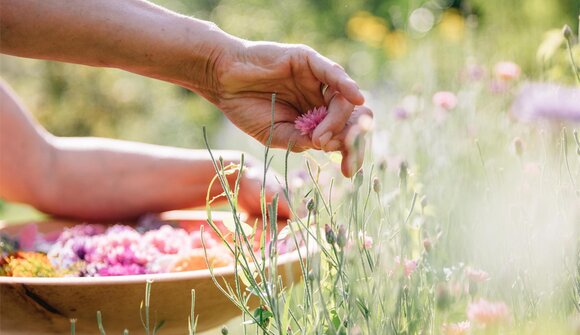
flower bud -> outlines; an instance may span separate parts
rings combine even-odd
[[[388,165],[387,161],[383,159],[379,164],[378,167],[380,171],[386,171],[388,167]]]
[[[523,153],[524,149],[524,147],[522,139],[518,137],[516,137],[513,141],[513,146],[515,154],[521,157]]]
[[[562,30],[562,33],[565,39],[570,40],[573,36],[572,30],[570,26],[567,24],[565,24]]]
[[[338,229],[338,234],[336,240],[338,246],[342,248],[346,245],[347,241],[346,230],[344,226],[344,225],[341,224]]]
[[[408,164],[406,161],[402,161],[400,164],[399,174],[399,178],[402,180],[406,180],[406,179],[408,175]]]
[[[331,227],[327,224],[325,224],[325,235],[327,243],[332,244],[334,244],[336,240],[336,236],[334,232]]]
[[[420,200],[421,207],[424,208],[428,205],[428,201],[426,196],[422,196]]]
[[[380,193],[381,191],[381,185],[380,181],[376,176],[373,180],[373,191],[377,193]]]
[[[427,238],[423,240],[423,246],[426,252],[429,253],[431,252],[432,248],[432,243],[430,239]]]
[[[315,203],[313,198],[310,198],[308,201],[306,206],[308,211],[311,212],[315,209]]]

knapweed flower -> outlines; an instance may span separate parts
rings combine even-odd
[[[518,79],[520,75],[521,71],[520,67],[516,64],[512,62],[507,61],[503,61],[496,64],[494,68],[495,75],[500,79],[506,81],[510,81]]]
[[[299,116],[295,121],[295,128],[300,131],[301,134],[311,136],[315,129],[324,119],[328,114],[326,106],[320,106],[313,109],[304,114]]]
[[[449,111],[456,107],[457,103],[457,98],[455,94],[451,92],[447,91],[441,91],[434,94],[432,100],[434,105],[443,110]]]
[[[369,250],[372,249],[373,245],[373,238],[365,233],[361,232],[359,232],[359,238],[361,242],[363,249]]]
[[[410,277],[412,274],[416,269],[418,265],[418,261],[416,260],[412,260],[406,259],[402,262],[401,263],[401,259],[398,255],[395,259],[396,266],[397,265],[401,267],[402,267],[403,272],[406,277]]]
[[[502,302],[490,302],[484,299],[480,299],[475,302],[469,304],[467,310],[468,319],[472,322],[484,327],[499,325],[508,321],[510,317],[508,306]]]
[[[469,281],[476,283],[481,283],[486,281],[490,278],[488,273],[482,270],[469,267],[465,268],[465,273]]]
[[[395,117],[396,118],[400,120],[405,120],[409,118],[409,113],[404,107],[398,106],[400,107],[395,107],[394,111],[393,109],[393,114]]]
[[[325,225],[324,229],[325,231],[325,236],[327,243],[332,244],[334,244],[336,241],[336,236],[330,225],[326,224]]]
[[[473,63],[471,63],[466,66],[462,71],[460,76],[463,81],[478,81],[483,79],[486,75],[486,69],[481,66],[477,64]]]
[[[523,86],[517,95],[511,107],[511,111],[514,116],[522,121],[547,120],[580,122],[580,88],[561,86],[556,84],[544,83],[530,83]]]
[[[444,335],[464,335],[469,334],[469,333],[471,329],[471,323],[468,321],[464,321],[462,322],[447,324],[443,324],[441,329],[441,333]]]

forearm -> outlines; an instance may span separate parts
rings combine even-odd
[[[55,141],[56,153],[52,170],[54,174],[45,186],[49,191],[44,203],[38,205],[41,210],[57,215],[83,219],[112,220],[135,217],[148,212],[159,212],[168,210],[201,206],[205,205],[208,187],[215,173],[207,152],[96,138],[60,138]],[[233,152],[218,152],[224,157],[225,163],[239,161],[239,156]],[[223,191],[217,181],[210,192],[215,196]]]
[[[226,50],[233,50],[241,41],[218,29],[214,24],[180,15],[142,0],[120,0],[116,1],[96,0],[57,0],[53,1],[35,0],[0,0],[0,50],[4,53],[26,57],[62,61],[88,65],[118,68],[181,85],[202,94],[211,100],[219,88],[213,73],[221,54]]]

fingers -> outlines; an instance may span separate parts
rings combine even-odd
[[[354,109],[354,105],[347,100],[342,94],[329,88],[325,94],[325,100],[328,107],[328,114],[324,120],[317,126],[312,135],[312,141],[314,146],[318,148],[325,148],[330,140],[337,134],[343,130]]]
[[[289,147],[292,152],[301,152],[308,149],[313,148],[312,141],[308,135],[301,135],[299,131],[296,128],[294,122],[282,122],[274,125],[271,147],[283,149],[288,149]],[[270,130],[268,129],[268,135]],[[266,142],[264,140],[264,145]]]
[[[364,102],[364,97],[355,81],[349,77],[342,67],[336,63],[321,55],[314,51],[311,51],[308,56],[308,62],[312,72],[321,82],[326,84],[343,95],[352,105],[362,105]]]
[[[331,140],[328,143],[324,151],[340,151],[342,155],[341,171],[345,177],[351,177],[361,168],[364,161],[365,143],[364,136],[368,130],[369,126],[367,122],[372,120],[373,115],[371,110],[364,106],[357,106],[349,119],[345,128]]]

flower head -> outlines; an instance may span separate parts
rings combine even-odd
[[[465,321],[456,323],[448,324],[443,324],[441,329],[441,333],[444,335],[464,335],[468,334],[471,329],[471,325],[470,321]]]
[[[502,302],[490,302],[484,299],[480,299],[477,301],[469,304],[467,311],[467,315],[469,320],[484,327],[498,325],[507,322],[510,316],[508,306]]]
[[[527,121],[541,119],[560,121],[558,120],[576,122],[580,121],[580,88],[569,87],[546,83],[531,83],[523,86],[511,107],[512,113],[520,120]]]
[[[418,260],[414,260],[404,259],[401,263],[401,259],[398,255],[395,259],[395,263],[399,266],[402,267],[403,272],[406,277],[410,277],[412,274],[416,269],[418,265]]]
[[[435,106],[447,111],[453,109],[457,104],[457,98],[455,94],[451,92],[447,91],[441,91],[434,94],[432,99]]]
[[[507,61],[503,61],[496,64],[494,70],[497,77],[502,80],[507,81],[516,80],[520,75],[521,71],[520,67],[516,64],[512,62]]]
[[[370,250],[368,249],[372,249],[373,245],[373,238],[365,233],[361,232],[359,232],[359,238],[361,241],[363,249]]]
[[[328,114],[326,106],[315,107],[315,108],[300,116],[295,120],[295,128],[300,131],[301,134],[311,136],[316,127],[321,123]]]
[[[478,283],[484,282],[488,280],[490,278],[488,273],[482,270],[469,267],[465,269],[465,273],[467,277],[471,282]]]

